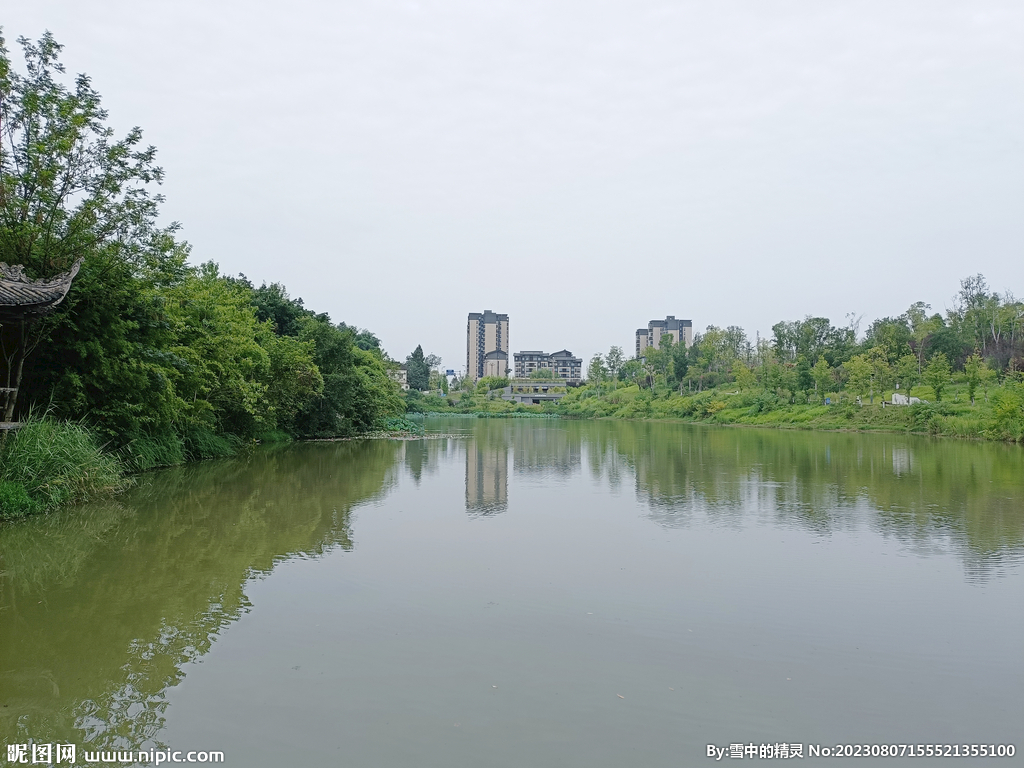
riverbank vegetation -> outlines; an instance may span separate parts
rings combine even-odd
[[[82,259],[82,266],[64,301],[51,314],[24,325],[10,321],[0,326],[0,385],[18,390],[14,421],[34,410],[48,413],[5,440],[0,506],[5,510],[33,511],[88,496],[88,488],[115,488],[122,473],[198,459],[233,455],[257,440],[354,435],[377,428],[406,411],[388,359],[375,336],[307,308],[280,284],[254,286],[246,277],[222,275],[216,263],[189,264],[190,246],[177,238],[178,225],[158,225],[161,196],[151,190],[164,176],[138,128],[117,139],[88,77],[80,74],[69,86],[59,58],[61,47],[48,33],[37,42],[20,39],[25,67],[17,72],[0,38],[0,261],[22,266],[31,279],[49,278]],[[78,464],[84,485],[72,482],[65,469],[48,462],[59,454],[68,466]]]
[[[642,358],[622,362],[618,348],[590,360],[587,385],[570,391],[558,406],[558,413],[572,417],[673,418],[713,423],[824,429],[886,429],[1024,443],[1024,304],[1009,293],[990,292],[983,275],[963,279],[952,309],[942,316],[920,301],[898,316],[875,320],[861,337],[857,319],[839,328],[824,317],[775,324],[772,338],[750,341],[741,327],[709,327],[688,346],[673,344],[670,336],[663,337],[659,349],[648,348]]]

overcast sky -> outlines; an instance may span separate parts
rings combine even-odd
[[[982,272],[993,289],[1024,294],[1024,5],[1018,0],[836,2],[763,0],[698,2],[558,0],[277,2],[37,0],[7,4],[0,20],[13,55],[17,36],[37,37],[48,28],[64,46],[67,69],[90,74],[119,132],[139,124],[165,170],[166,219],[181,221],[195,261],[216,260],[226,273],[244,273],[255,282],[281,282],[309,307],[375,332],[393,357],[403,359],[418,343],[456,369],[464,367],[466,314],[490,309],[509,314],[512,349],[571,350],[584,358],[617,344],[632,354],[635,329],[668,314],[692,319],[695,329],[736,324],[765,335],[776,321],[820,314],[841,325],[850,311],[866,319],[898,314],[919,299],[943,312],[965,275]]]

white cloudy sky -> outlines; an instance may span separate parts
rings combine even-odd
[[[489,309],[510,314],[512,349],[570,349],[584,358],[615,343],[632,350],[634,329],[667,314],[693,319],[695,327],[736,324],[766,333],[777,320],[824,314],[841,324],[849,311],[872,318],[901,312],[916,299],[944,310],[963,276],[982,271],[993,288],[1024,293],[1024,9],[1018,0],[836,2],[764,0],[699,2],[558,0],[278,2],[36,0],[7,4],[1,18],[8,43],[50,29],[63,44],[69,71],[90,73],[119,130],[140,124],[166,170],[166,218],[180,221],[196,261],[211,259],[258,282],[281,282],[310,307],[378,333],[392,357],[403,358],[418,342],[456,369],[465,365],[465,314]]]

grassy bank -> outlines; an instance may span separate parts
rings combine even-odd
[[[698,393],[680,393],[664,389],[641,389],[637,386],[588,385],[572,391],[557,405],[560,415],[581,418],[674,419],[700,423],[746,425],[764,427],[826,430],[894,431],[977,439],[1024,442],[1024,383],[1008,382],[971,403],[964,387],[955,383],[947,389],[942,402],[924,402],[910,406],[882,406],[882,396],[876,396],[873,404],[866,396],[859,405],[847,394],[841,400],[834,394],[830,405],[808,397],[798,398],[789,393],[769,392],[762,389],[739,390],[734,383]],[[927,386],[913,389],[914,396],[926,401],[935,397]]]
[[[82,425],[42,418],[29,420],[23,428],[7,435],[0,449],[0,520],[10,520],[37,512],[45,512],[61,506],[120,491],[129,484],[125,463],[119,458],[104,452],[90,431]]]
[[[144,439],[133,441],[116,453],[106,451],[93,432],[83,425],[47,417],[29,419],[21,430],[9,432],[0,444],[0,523],[119,492],[131,485],[133,474],[155,468],[171,466],[211,458],[229,458],[249,449],[250,444],[234,436],[224,436],[206,432],[196,432],[181,440],[163,442]],[[378,421],[366,435],[381,437],[424,433],[423,425],[405,417],[394,417]],[[262,435],[260,442],[290,442],[293,438],[286,432],[275,430]]]

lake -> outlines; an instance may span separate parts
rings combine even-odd
[[[840,745],[1016,745],[1013,758],[960,758],[955,765],[1024,765],[1024,451],[1019,447],[886,435],[731,429],[660,423],[454,418],[428,420],[425,439],[328,442],[260,448],[244,459],[204,463],[145,475],[129,493],[115,499],[0,528],[0,733],[5,744],[75,744],[80,765],[87,750],[216,750],[234,766],[680,766],[711,764],[710,744],[730,763],[730,745],[792,753],[799,744],[806,765],[834,763],[810,751]],[[869,765],[906,764],[879,757]]]

